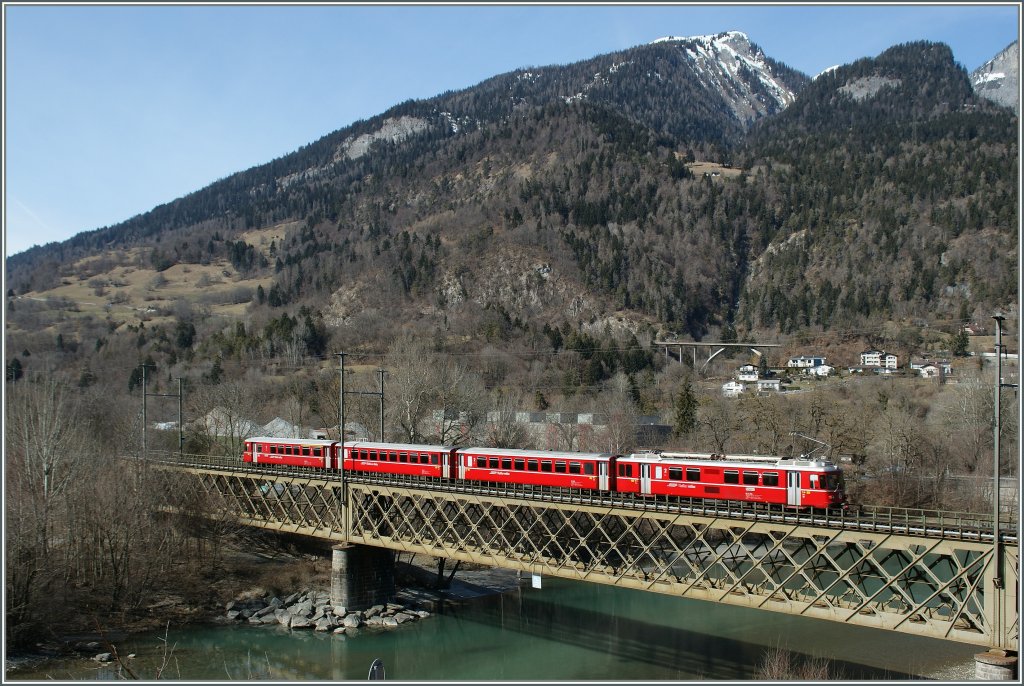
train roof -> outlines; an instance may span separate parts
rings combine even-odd
[[[736,468],[769,467],[807,469],[839,470],[839,467],[829,460],[756,455],[732,455],[705,453],[642,452],[621,457],[620,461],[650,462],[662,464],[710,466]]]
[[[345,447],[349,449],[369,449],[403,451],[432,452],[450,452],[455,446],[443,445],[411,444],[379,442],[349,441],[345,443]]]
[[[459,449],[459,453],[466,453],[479,456],[542,458],[610,460],[614,455],[610,453],[602,453],[563,451],[508,449],[488,447],[468,447]]]
[[[251,437],[244,440],[248,442],[275,443],[283,444],[287,443],[292,444],[324,446],[335,444],[338,441],[323,439],[310,439],[298,438],[276,437]]]

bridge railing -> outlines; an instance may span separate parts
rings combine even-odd
[[[768,510],[762,504],[680,497],[649,497],[641,495],[511,484],[494,484],[463,480],[427,479],[397,475],[350,472],[343,477],[355,482],[407,488],[433,489],[496,497],[516,498],[600,507],[616,507],[704,516],[777,522],[788,524],[805,524],[862,531],[979,541],[992,540],[993,519],[991,513],[975,513],[881,506],[855,506],[845,510],[814,511]],[[277,477],[304,477],[342,482],[343,475],[341,471],[292,466],[245,463],[237,457],[180,453],[172,451],[150,451],[145,459],[153,463],[217,470],[227,470]],[[1015,516],[1000,517],[1001,540],[1016,542],[1018,538],[1018,523]]]

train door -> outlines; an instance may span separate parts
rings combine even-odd
[[[450,478],[451,474],[451,463],[455,456],[455,451],[449,451],[440,454],[441,464],[441,469],[442,477],[446,479]]]
[[[801,506],[800,471],[787,471],[787,505],[797,507]]]
[[[609,462],[600,462],[598,465],[598,488],[603,491],[609,490]]]
[[[644,495],[650,495],[652,486],[651,481],[651,464],[647,463],[639,463],[640,471],[640,493]]]

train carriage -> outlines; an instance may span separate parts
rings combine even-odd
[[[722,499],[800,508],[824,508],[844,506],[846,501],[840,468],[830,461],[754,456],[733,456],[687,453],[641,453],[619,458],[616,465],[616,491],[650,496],[666,495],[696,498]]]
[[[331,469],[335,467],[336,442],[328,440],[267,437],[255,437],[244,440],[243,461],[256,464],[269,464]]]
[[[610,468],[615,456],[605,453],[592,453],[524,450],[477,447],[456,450],[457,465],[457,478],[495,483],[521,484],[567,488],[608,491],[614,486]]]
[[[360,442],[347,442],[344,447],[344,469],[349,471],[396,474],[422,477],[451,478],[454,447],[431,445],[388,443]]]

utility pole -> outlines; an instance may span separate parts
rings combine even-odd
[[[381,442],[385,442],[385,437],[384,433],[385,421],[384,390],[384,379],[385,371],[383,367],[382,367],[377,370],[380,378],[380,438]]]
[[[142,438],[143,456],[144,460],[148,458],[147,441],[147,378],[146,371],[147,365],[143,364],[142,369],[143,406],[142,409]]]
[[[998,314],[992,317],[996,320],[996,340],[995,344],[996,366],[994,400],[994,446],[993,512],[994,516],[993,527],[993,561],[995,568],[994,584],[997,589],[1003,589],[1001,549],[999,519],[1000,515],[1000,444],[1001,422],[1001,389],[1002,385],[1001,366],[1002,349],[1001,338],[1002,321],[1006,318]]]

